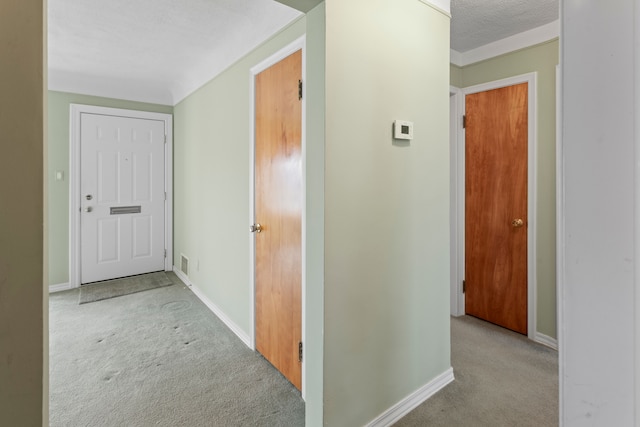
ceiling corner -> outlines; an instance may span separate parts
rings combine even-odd
[[[450,16],[451,16],[451,0],[420,0],[420,1],[433,7],[437,9]]]
[[[275,0],[278,2],[298,10],[304,13],[306,13],[320,4],[324,0]],[[442,1],[450,1],[448,0],[439,0]]]

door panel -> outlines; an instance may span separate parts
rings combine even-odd
[[[465,181],[465,273],[466,287],[465,304],[466,313],[527,335],[527,222],[528,158],[528,83],[503,88],[472,94],[466,96]]]
[[[115,152],[108,153],[98,152],[98,162],[97,167],[98,171],[97,178],[98,182],[97,183],[98,190],[96,194],[99,204],[107,204],[116,203],[120,199],[119,194],[119,188],[117,184],[117,180],[110,178],[116,176],[120,173],[120,168],[119,153]],[[89,183],[90,177],[83,177],[83,182]]]
[[[84,113],[81,117],[80,151],[81,163],[80,171],[81,201],[81,284],[155,271],[164,270],[164,125],[163,121]],[[111,208],[138,207],[140,212],[126,213],[115,213]]]
[[[153,239],[152,233],[153,231],[153,218],[150,216],[138,216],[133,219],[133,230],[132,234],[133,238],[133,243],[132,258],[142,258],[151,256],[152,250],[151,243]]]
[[[112,263],[120,260],[119,250],[120,222],[118,218],[113,219],[109,218],[104,219],[100,219],[97,221],[98,229],[98,238],[97,242],[98,258],[98,263]]]
[[[257,75],[255,79],[255,122],[256,126],[255,167],[255,221],[262,225],[262,231],[255,234],[256,244],[255,277],[255,313],[256,349],[268,360],[297,388],[301,388],[301,363],[298,359],[298,346],[301,340],[301,222],[302,200],[301,139],[301,102],[298,96],[298,82],[301,78],[301,51],[298,51]]]
[[[132,201],[137,202],[149,202],[151,199],[152,186],[153,180],[148,178],[153,176],[152,171],[153,156],[152,153],[133,153],[133,169],[132,173],[133,181],[133,190]]]

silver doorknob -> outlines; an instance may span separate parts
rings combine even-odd
[[[258,223],[250,226],[250,230],[251,232],[260,233],[262,230],[262,226]]]
[[[90,207],[87,207],[84,209],[86,213],[92,212],[92,207],[88,206]]]

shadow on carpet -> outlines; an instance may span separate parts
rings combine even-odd
[[[103,281],[81,286],[79,295],[79,304],[84,304],[122,296],[144,291],[172,285],[173,284],[169,277],[163,272],[150,273],[111,280]]]

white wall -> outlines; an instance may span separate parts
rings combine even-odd
[[[639,200],[636,151],[640,146],[638,139],[638,91],[632,88],[640,83],[638,64],[638,12],[640,0],[595,1],[565,0],[561,3],[562,26],[561,43],[562,89],[562,135],[561,168],[564,187],[561,193],[561,235],[559,251],[560,282],[560,384],[561,424],[566,425],[625,426],[640,425],[638,383],[638,298],[640,291],[635,273],[640,263],[634,247],[640,240],[634,233],[639,223],[633,200]]]

